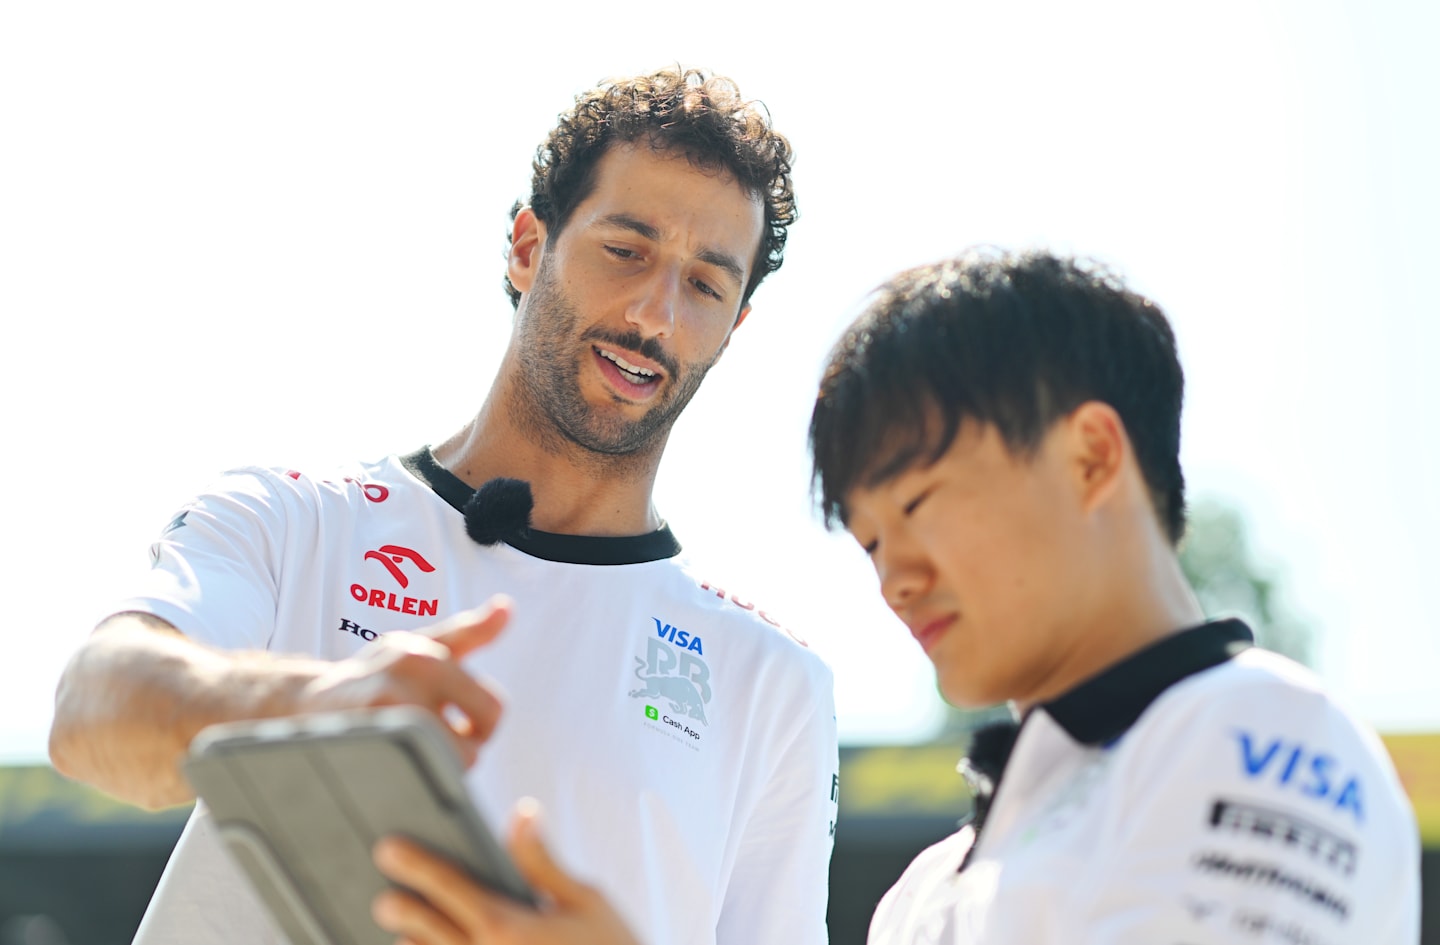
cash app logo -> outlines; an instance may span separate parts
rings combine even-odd
[[[646,705],[644,710],[647,718],[654,720],[658,720],[659,716],[658,710],[654,706]]]

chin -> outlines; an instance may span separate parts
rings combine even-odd
[[[944,674],[939,674],[937,681],[941,694],[945,701],[956,708],[969,710],[985,708],[1007,701],[1007,697],[991,691],[991,687],[976,684],[974,680],[960,680],[949,678]]]
[[[958,709],[981,709],[991,703],[985,702],[984,698],[967,686],[956,686],[956,684],[947,684],[943,677],[940,681],[940,697]]]

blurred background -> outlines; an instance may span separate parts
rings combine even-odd
[[[946,709],[922,653],[880,602],[868,564],[846,536],[826,534],[811,509],[803,435],[822,359],[862,296],[894,271],[981,243],[1072,250],[1108,262],[1171,315],[1189,380],[1182,454],[1195,512],[1184,561],[1211,612],[1248,615],[1266,643],[1312,666],[1340,698],[1384,733],[1431,844],[1440,844],[1439,634],[1431,592],[1440,524],[1440,376],[1430,366],[1440,335],[1433,275],[1440,246],[1439,6],[1420,2],[1221,0],[1201,7],[1143,2],[896,2],[849,12],[743,0],[712,8],[345,3],[74,3],[0,4],[0,441],[9,658],[0,662],[0,945],[97,945],[128,941],[184,813],[140,814],[59,779],[44,764],[53,686],[68,656],[147,564],[147,545],[185,500],[223,469],[250,462],[313,470],[442,440],[478,408],[508,335],[510,310],[500,288],[508,205],[526,192],[532,151],[574,93],[601,78],[682,62],[734,76],[794,142],[800,214],[783,268],[755,294],[755,310],[677,428],[661,476],[656,503],[708,572],[799,631],[834,666],[844,756],[831,923],[835,943],[860,941],[871,906],[912,854],[952,828],[967,802],[953,767],[976,716]]]

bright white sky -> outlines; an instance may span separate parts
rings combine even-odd
[[[0,309],[8,327],[0,358],[4,586],[11,656],[0,664],[0,759],[42,758],[54,683],[68,655],[147,562],[147,544],[184,500],[223,468],[253,461],[315,470],[443,439],[479,406],[509,329],[509,307],[499,287],[507,207],[525,189],[532,150],[575,92],[601,77],[682,61],[730,74],[767,105],[796,148],[801,213],[784,269],[756,294],[755,311],[675,432],[657,499],[694,557],[809,637],[835,668],[842,736],[851,741],[923,739],[940,715],[927,661],[880,603],[868,565],[846,537],[825,535],[809,510],[804,433],[819,365],[861,295],[894,271],[981,243],[1052,246],[1113,263],[1172,314],[1190,381],[1183,456],[1194,496],[1217,495],[1245,509],[1263,562],[1277,570],[1291,606],[1322,629],[1321,674],[1381,728],[1440,728],[1440,620],[1430,599],[1440,530],[1439,308],[1431,285],[1440,247],[1440,131],[1433,102],[1440,87],[1440,6],[1418,2],[888,3],[858,11],[751,0],[718,5],[280,3],[5,4],[0,11]]]

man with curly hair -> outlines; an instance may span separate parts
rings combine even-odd
[[[491,821],[503,821],[521,796],[543,802],[559,857],[614,899],[623,918],[651,942],[823,942],[837,757],[831,671],[761,608],[692,570],[651,499],[655,476],[671,427],[747,315],[755,286],[780,265],[788,227],[795,218],[788,143],[729,80],[679,68],[606,83],[580,96],[537,152],[531,197],[512,210],[505,285],[514,307],[513,334],[488,396],[471,422],[444,443],[317,477],[295,469],[238,469],[181,509],[152,548],[154,568],[72,660],[60,682],[50,751],[57,769],[151,808],[191,799],[178,765],[193,735],[210,722],[405,702],[435,711],[469,760],[472,796]],[[256,898],[227,858],[203,806],[190,818],[136,939],[143,944],[277,941]]]

